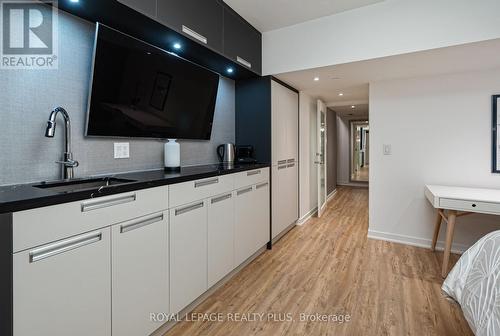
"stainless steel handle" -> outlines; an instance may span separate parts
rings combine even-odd
[[[207,38],[204,36],[195,31],[188,27],[184,25],[182,25],[182,32],[183,32],[188,35],[205,44],[209,43],[208,42]]]
[[[247,176],[251,176],[261,174],[261,170],[257,170],[253,171],[247,172]]]
[[[256,189],[259,189],[264,187],[268,185],[268,182],[263,183],[259,184],[256,186]]]
[[[196,188],[209,185],[218,183],[219,181],[219,179],[217,178],[209,180],[207,180],[203,181],[195,182],[195,188]]]
[[[253,189],[253,187],[250,187],[237,191],[237,194],[238,196],[252,191]]]
[[[287,168],[287,165],[282,165],[284,166],[278,166],[278,170],[285,169]]]
[[[295,163],[295,159],[289,159],[288,158],[287,163]]]
[[[83,235],[58,242],[46,245],[39,248],[34,249],[29,252],[29,262],[32,263],[66,252],[72,250],[85,246],[102,240],[102,232],[94,233]]]
[[[155,215],[155,216],[144,219],[140,219],[136,221],[126,224],[120,226],[120,233],[124,233],[137,229],[141,228],[148,225],[162,221],[163,221],[165,215],[161,214],[159,215]]]
[[[278,163],[278,165],[285,164],[287,163],[287,160],[279,160]]]
[[[230,194],[227,194],[219,197],[213,198],[212,197],[211,202],[212,204],[223,201],[227,199],[230,199],[232,196],[231,192]]]
[[[241,64],[242,64],[247,67],[250,68],[252,67],[252,64],[243,58],[239,56],[237,56],[236,60]]]
[[[203,207],[204,206],[204,202],[199,202],[199,203],[181,208],[175,210],[175,215],[177,216]]]
[[[81,211],[84,212],[90,211],[94,210],[113,206],[117,205],[136,201],[138,195],[134,194],[133,195],[129,195],[118,197],[112,199],[92,201],[86,202],[81,204]]]
[[[287,168],[291,168],[295,166],[295,163],[291,163],[293,164],[289,164],[288,163]]]

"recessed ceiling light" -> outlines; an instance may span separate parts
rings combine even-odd
[[[174,43],[173,46],[173,48],[177,50],[181,49],[181,47],[182,47],[180,43]]]
[[[319,77],[314,77],[314,81],[319,81]]]
[[[230,73],[230,74],[234,72],[234,69],[232,67],[228,67],[226,71],[228,72],[226,73]]]
[[[78,0],[68,0],[72,3],[77,3],[80,1]]]
[[[354,105],[351,106],[352,110],[353,109],[357,107]]]
[[[340,93],[337,95],[342,96],[344,95],[344,93]]]

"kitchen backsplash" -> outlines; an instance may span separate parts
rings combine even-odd
[[[84,134],[95,25],[60,11],[59,20],[59,70],[0,70],[0,185],[23,183],[60,178],[60,166],[54,162],[60,160],[63,149],[64,130],[62,119],[58,119],[55,139],[44,138],[46,123],[51,110],[57,106],[62,106],[70,113],[72,124],[72,149],[75,159],[81,163],[75,171],[76,177],[101,174],[163,168],[163,142],[158,140],[142,140],[85,138]],[[234,81],[221,77],[217,99],[211,141],[181,141],[181,166],[217,163],[216,150],[218,144],[235,141],[235,88]],[[113,159],[114,142],[130,142],[130,159]]]

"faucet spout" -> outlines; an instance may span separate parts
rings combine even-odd
[[[71,150],[71,123],[70,118],[68,113],[63,107],[57,107],[51,111],[47,125],[45,135],[47,137],[52,138],[55,136],[56,124],[56,119],[59,114],[63,116],[65,123],[65,150],[63,154],[63,160],[56,162],[63,165],[62,174],[63,179],[70,179],[74,177],[73,168],[78,166],[79,163],[77,161],[73,160],[73,156]]]

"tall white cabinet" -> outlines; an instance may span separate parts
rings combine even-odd
[[[298,93],[283,85],[271,79],[271,97],[272,105],[271,109],[272,149],[271,155],[272,159],[272,239],[276,238],[285,230],[297,221],[298,217],[298,141],[299,137],[298,130]]]

